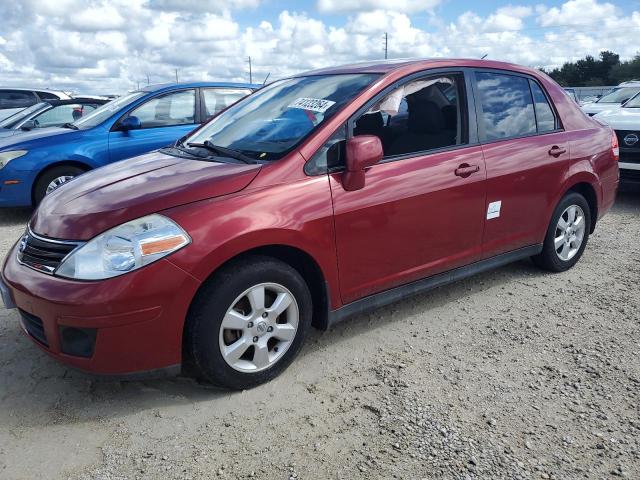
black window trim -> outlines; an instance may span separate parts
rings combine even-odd
[[[21,107],[9,107],[5,109],[19,109],[28,108],[40,102],[40,99],[36,92],[32,90],[25,90],[17,88],[12,88],[0,88],[0,92],[18,92],[28,94],[36,101],[28,105]]]
[[[533,76],[525,73],[508,70],[503,70],[495,68],[473,68],[470,77],[474,89],[474,93],[478,133],[479,145],[486,145],[511,140],[540,136],[562,132],[564,131],[561,121],[555,106],[543,85]],[[514,76],[524,78],[528,80],[527,84],[531,95],[535,121],[536,121],[536,132],[531,134],[519,135],[488,140],[485,133],[483,123],[479,121],[483,112],[481,101],[478,93],[478,85],[476,73],[489,73]],[[538,85],[545,96],[551,108],[555,118],[556,124],[556,129],[540,133],[538,131],[537,117],[535,110],[535,103],[533,99],[533,93],[531,89],[531,85],[529,81],[534,81]]]
[[[118,118],[112,125],[109,132],[121,131],[120,124],[122,120],[130,115],[133,111],[152,100],[164,96],[184,91],[192,90],[194,91],[195,99],[194,124],[166,125],[143,128],[143,130],[150,130],[158,128],[177,127],[188,125],[195,125],[197,126],[202,124],[202,118],[200,114],[200,87],[187,87],[183,88],[160,92],[157,94],[146,98],[139,103],[129,109]]]

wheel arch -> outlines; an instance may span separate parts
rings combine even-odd
[[[563,196],[570,192],[575,192],[581,194],[587,201],[590,208],[591,224],[589,234],[593,233],[598,219],[598,198],[595,189],[591,183],[583,181],[574,184],[566,190]]]
[[[31,201],[35,206],[35,189],[38,182],[42,176],[52,169],[62,166],[72,166],[83,169],[85,173],[93,168],[89,162],[81,160],[61,160],[48,164],[38,172],[33,181],[31,187]]]

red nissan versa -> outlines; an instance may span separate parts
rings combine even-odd
[[[89,372],[121,375],[183,368],[220,386],[243,389],[265,382],[284,370],[298,353],[311,324],[324,329],[345,317],[527,256],[545,270],[560,272],[572,267],[581,256],[598,220],[613,204],[618,182],[618,140],[609,128],[586,116],[558,85],[538,71],[499,62],[471,60],[427,60],[360,64],[316,71],[272,83],[228,109],[172,146],[84,174],[46,197],[4,263],[2,291],[6,307],[17,307],[23,328],[39,347],[60,361]]]

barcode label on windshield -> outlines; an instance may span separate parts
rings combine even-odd
[[[336,103],[330,100],[310,98],[299,98],[289,105],[289,108],[296,108],[315,112],[319,113],[323,113]]]

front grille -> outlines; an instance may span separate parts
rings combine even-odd
[[[629,148],[640,149],[640,130],[615,130],[620,148]],[[632,143],[625,142],[625,138],[628,138]],[[634,142],[631,140],[637,138],[638,140]]]
[[[36,316],[28,313],[22,310],[19,310],[22,325],[29,335],[43,345],[48,347],[48,343],[44,329],[44,326],[42,320]]]
[[[55,271],[65,257],[81,244],[80,242],[75,242],[55,240],[41,237],[28,230],[20,241],[18,252],[18,261],[23,264],[36,270],[51,274]]]

